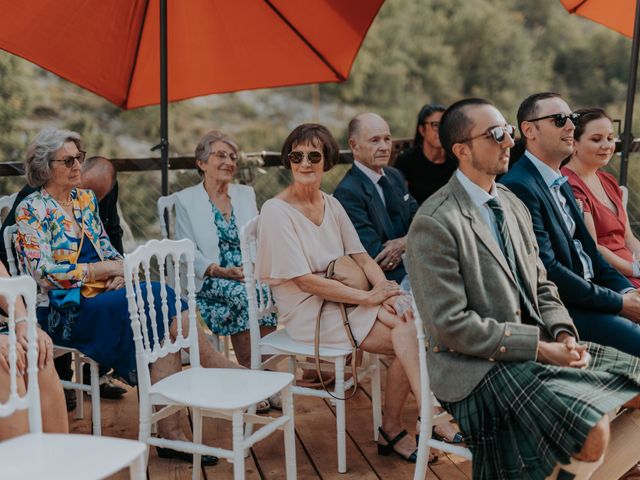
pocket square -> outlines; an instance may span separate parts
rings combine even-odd
[[[408,201],[410,195],[408,193],[404,195],[403,199],[404,201]]]

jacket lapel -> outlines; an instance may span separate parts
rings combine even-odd
[[[463,215],[469,219],[473,232],[495,258],[510,279],[515,283],[515,279],[511,270],[503,253],[489,229],[489,227],[480,215],[480,212],[454,174],[451,180],[451,190],[457,200]]]
[[[370,209],[371,213],[376,217],[383,228],[387,238],[391,239],[395,237],[394,229],[386,209],[374,184],[357,166],[353,165],[351,169],[351,173],[357,181],[361,183],[364,191],[368,198],[367,204],[373,206]]]

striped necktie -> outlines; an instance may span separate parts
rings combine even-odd
[[[520,298],[521,305],[531,320],[543,326],[543,324],[525,289],[519,270],[517,266],[515,253],[508,228],[505,217],[505,213],[503,208],[498,199],[494,197],[486,203],[494,213],[499,230],[503,243],[505,256],[516,281],[517,288]]]

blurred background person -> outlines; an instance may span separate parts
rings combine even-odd
[[[440,142],[438,131],[441,117],[445,109],[444,105],[434,103],[423,106],[418,115],[415,135],[412,147],[401,153],[396,160],[394,166],[400,170],[405,176],[410,194],[414,197],[416,201],[420,204],[439,189],[446,184],[457,167],[457,162],[453,159],[448,158]]]

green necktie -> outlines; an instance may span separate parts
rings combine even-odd
[[[505,211],[497,198],[492,198],[487,203],[495,215],[496,220],[503,243],[505,256],[516,281],[518,292],[520,297],[521,305],[528,315],[531,320],[543,326],[543,324],[526,292],[519,270],[517,266],[515,253],[505,218]]]

